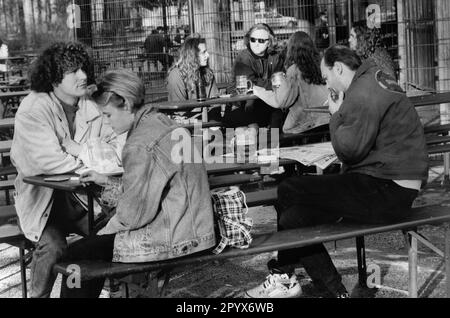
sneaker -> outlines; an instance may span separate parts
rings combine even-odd
[[[351,298],[349,293],[347,292],[342,292],[344,293],[340,293],[336,295],[336,298]]]
[[[286,273],[282,274],[273,273],[268,275],[265,281],[260,285],[245,292],[245,298],[294,298],[299,297],[302,293],[301,287],[297,280],[295,273],[290,276]]]

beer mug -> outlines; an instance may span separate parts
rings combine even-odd
[[[271,77],[272,88],[278,88],[280,87],[282,82],[285,77],[285,73],[283,72],[275,72]]]
[[[206,88],[203,82],[204,81],[198,81],[200,82],[196,83],[196,91],[197,101],[204,101],[207,99]]]
[[[246,75],[238,75],[240,76],[236,76],[236,90],[237,94],[242,95],[244,95],[253,90],[253,83],[248,79]]]

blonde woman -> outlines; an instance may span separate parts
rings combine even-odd
[[[117,134],[128,133],[128,137],[122,153],[124,173],[122,178],[114,178],[91,171],[81,175],[80,180],[83,184],[94,183],[105,188],[102,199],[117,207],[115,214],[97,236],[82,239],[68,248],[67,259],[75,264],[79,260],[100,260],[118,262],[148,262],[180,257],[207,249],[215,245],[215,236],[213,222],[213,216],[206,170],[202,163],[177,163],[171,160],[172,148],[180,141],[171,139],[173,130],[180,129],[174,122],[164,115],[144,106],[144,87],[142,82],[134,73],[124,70],[106,72],[94,96],[97,103],[103,107],[103,112]],[[68,289],[66,282],[62,282],[61,297],[98,297],[103,286],[104,279],[82,282],[81,288]]]

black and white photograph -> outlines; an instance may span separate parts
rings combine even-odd
[[[172,314],[278,313],[296,310],[314,299],[334,299],[333,304],[351,302],[340,298],[365,299],[450,298],[450,0],[0,0],[0,298],[160,298],[149,303]]]

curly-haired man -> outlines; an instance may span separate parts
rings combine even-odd
[[[11,153],[12,160],[18,171],[18,175],[15,182],[16,192],[15,204],[21,227],[26,237],[36,243],[31,268],[31,297],[49,297],[56,277],[52,272],[53,266],[66,250],[66,235],[72,232],[83,234],[87,233],[86,211],[80,199],[73,194],[23,183],[23,177],[44,174],[58,174],[69,173],[80,167],[79,153],[82,145],[90,138],[111,138],[113,133],[111,127],[102,122],[102,114],[96,104],[87,95],[89,82],[93,82],[93,62],[83,44],[70,42],[66,43],[60,42],[51,45],[44,50],[33,65],[30,76],[32,92],[23,99],[15,118],[15,129]]]

